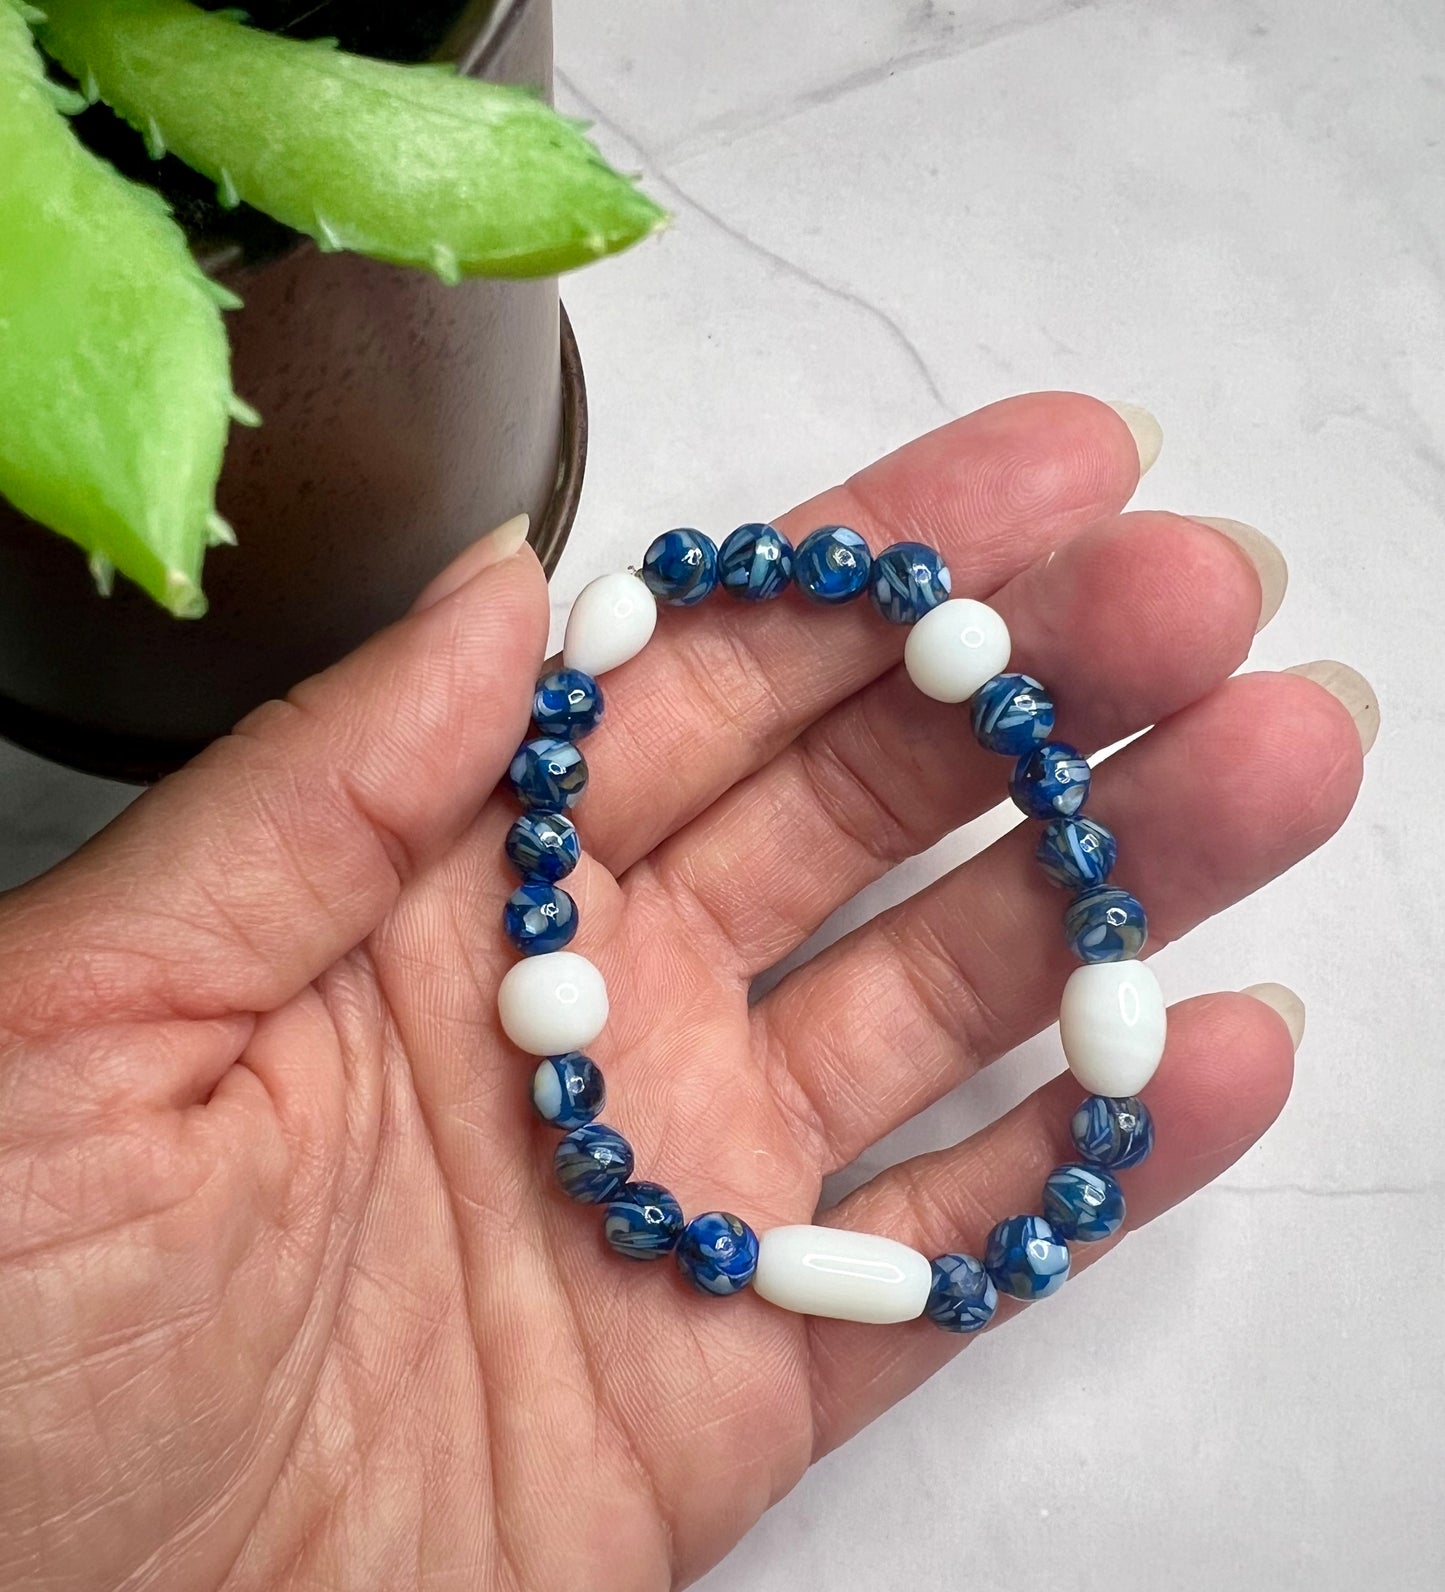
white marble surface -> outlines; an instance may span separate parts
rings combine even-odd
[[[593,394],[593,452],[578,534],[555,583],[558,605],[682,514],[717,527],[777,509],[948,416],[1013,390],[1064,385],[1147,403],[1165,423],[1166,449],[1139,502],[1253,521],[1282,543],[1293,569],[1291,596],[1257,645],[1254,667],[1343,655],[1376,683],[1385,723],[1355,820],[1323,853],[1159,961],[1171,996],[1277,978],[1301,992],[1310,1009],[1295,1098],[1275,1131],[1223,1181],[1069,1286],[1067,1298],[991,1337],[805,1480],[704,1583],[708,1592],[903,1592],[981,1584],[1023,1592],[1438,1591],[1445,1582],[1445,1066],[1435,1009],[1445,955],[1437,770],[1445,600],[1445,15],[1437,0],[978,0],[851,0],[787,7],[763,0],[560,0],[557,32],[563,102],[595,119],[610,154],[636,165],[678,216],[666,238],[567,284]],[[0,884],[52,862],[121,806],[124,794],[0,747]],[[1057,1068],[1056,1044],[1046,1038],[879,1146],[847,1181],[914,1151],[956,1140]],[[986,839],[987,821],[921,859],[853,909],[854,920]]]
[[[831,5],[561,0],[557,33],[563,100],[593,118],[610,153],[637,166],[678,217],[664,239],[566,286],[593,393],[594,446],[577,538],[555,582],[558,602],[676,518],[719,527],[774,511],[942,419],[1009,392],[1058,385],[1146,403],[1163,421],[1167,443],[1140,503],[1249,520],[1276,538],[1292,562],[1293,589],[1250,666],[1342,655],[1370,676],[1383,702],[1383,729],[1352,826],[1306,865],[1160,958],[1170,997],[1275,978],[1299,990],[1310,1010],[1294,1099],[1273,1133],[1223,1182],[1135,1239],[1052,1304],[983,1343],[806,1479],[704,1583],[708,1592],[913,1592],[981,1583],[1018,1592],[1441,1591],[1445,1570],[1445,1063],[1435,1007],[1445,965],[1441,853],[1428,842],[1445,630],[1445,14],[1437,0],[975,0],[835,0]],[[856,1174],[962,1136],[1058,1067],[1050,1036],[880,1145]],[[906,891],[979,843],[987,823],[905,870],[852,916]]]

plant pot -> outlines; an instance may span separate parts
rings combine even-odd
[[[330,663],[402,613],[431,576],[480,534],[523,509],[532,516],[534,543],[550,572],[570,530],[585,458],[586,414],[581,369],[553,279],[521,282],[473,281],[449,288],[428,275],[314,247],[284,235],[280,254],[251,265],[197,241],[197,252],[245,301],[228,318],[236,390],[266,417],[260,430],[233,430],[218,493],[218,508],[235,526],[240,545],[211,551],[204,572],[210,612],[199,621],[175,621],[122,580],[108,600],[97,595],[81,551],[0,502],[0,734],[60,763],[116,778],[145,782],[176,767],[256,705]],[[551,88],[550,0],[479,1],[465,10],[441,49],[473,74]]]

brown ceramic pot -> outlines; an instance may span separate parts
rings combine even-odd
[[[229,318],[236,390],[266,416],[259,431],[233,430],[219,492],[219,509],[235,525],[240,545],[211,552],[204,571],[211,612],[200,621],[175,621],[122,581],[109,600],[97,595],[79,550],[0,503],[0,734],[55,760],[112,777],[148,781],[176,766],[258,704],[331,662],[402,613],[430,576],[482,532],[521,510],[531,513],[534,543],[550,569],[571,526],[585,457],[585,402],[581,372],[554,281],[467,283],[450,289],[427,275],[344,254],[326,255],[302,240],[263,264],[212,264],[245,301]],[[479,76],[551,87],[550,0],[476,0],[440,49]]]

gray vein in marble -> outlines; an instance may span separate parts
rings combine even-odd
[[[959,410],[948,398],[922,354],[903,326],[883,307],[848,288],[828,280],[756,240],[695,197],[664,170],[660,161],[633,133],[615,121],[585,95],[563,72],[557,71],[556,80],[592,121],[634,148],[650,168],[651,185],[669,195],[676,204],[695,213],[740,246],[797,279],[835,299],[860,310],[882,328],[915,369],[935,404],[947,418],[953,418]]]
[[[1373,412],[1371,405],[1362,400],[1347,403],[1337,401],[1322,407],[1311,420],[1309,429],[1317,434],[1326,431],[1332,422],[1357,423],[1375,431],[1386,441],[1397,439],[1404,440],[1410,454],[1434,480],[1437,488],[1445,483],[1445,458],[1436,445],[1428,423],[1418,412],[1409,393],[1394,377],[1387,362],[1380,372],[1380,380],[1392,402],[1390,419],[1383,419]],[[1428,492],[1416,494],[1432,510],[1438,505],[1438,497]],[[1414,490],[1408,481],[1401,482],[1408,490]]]
[[[676,167],[702,155],[724,149],[761,131],[772,129],[900,75],[971,53],[1001,40],[1047,26],[1094,7],[1099,0],[1061,0],[1057,6],[1037,15],[1003,20],[966,34],[940,30],[924,42],[858,69],[837,80],[795,93],[785,105],[752,106],[702,122],[669,146],[657,151],[658,157]]]
[[[1416,1184],[1368,1184],[1357,1186],[1320,1186],[1296,1182],[1273,1184],[1230,1183],[1218,1182],[1210,1186],[1207,1192],[1253,1197],[1258,1196],[1297,1195],[1313,1198],[1350,1200],[1385,1196],[1394,1197],[1410,1197],[1439,1192],[1445,1183],[1443,1179],[1429,1179]]]

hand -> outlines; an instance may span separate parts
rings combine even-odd
[[[548,616],[536,560],[482,543],[439,580],[411,615],[154,789],[68,864],[8,898],[0,915],[0,1584],[15,1590],[291,1588],[653,1592],[701,1574],[816,1460],[936,1370],[963,1345],[926,1321],[883,1329],[798,1318],[751,1297],[709,1300],[687,1290],[670,1264],[631,1266],[604,1250],[597,1213],[560,1197],[549,1167],[556,1136],[531,1116],[528,1061],[500,1037],[494,993],[513,957],[500,929],[511,802],[493,790],[525,728]],[[647,652],[605,679],[607,720],[588,742],[577,948],[604,970],[614,1015],[594,1051],[612,1087],[608,1116],[689,1211],[732,1209],[759,1228],[812,1219],[824,1176],[1053,1019],[1071,960],[1058,931],[1062,897],[1037,872],[1022,828],[904,904],[849,935],[749,1007],[749,985],[864,885],[1003,797],[1006,763],[975,748],[962,711],[924,701],[897,668],[903,636],[866,609],[812,611],[789,599],[666,613]],[[1262,605],[1255,569],[1218,531],[1160,513],[1119,516],[1139,475],[1134,440],[1109,408],[1056,394],[1006,401],[927,436],[785,518],[785,530],[851,523],[876,547],[916,534],[942,547],[959,593],[995,599],[1015,634],[1015,663],[1055,686],[1062,730],[1086,747],[1159,726],[1103,765],[1091,808],[1123,837],[1120,879],[1148,904],[1157,947],[1260,886],[1325,840],[1348,813],[1361,772],[1361,738],[1342,703],[1307,677],[1229,674],[1245,659]],[[1149,1099],[1160,1129],[1155,1156],[1126,1179],[1132,1226],[1150,1220],[1228,1167],[1274,1119],[1289,1089],[1293,1043],[1280,1015],[1246,994],[1183,1001]],[[1035,1205],[1081,1091],[1065,1075],[967,1142],[882,1173],[825,1218],[900,1238],[928,1253],[978,1249],[995,1220]]]

